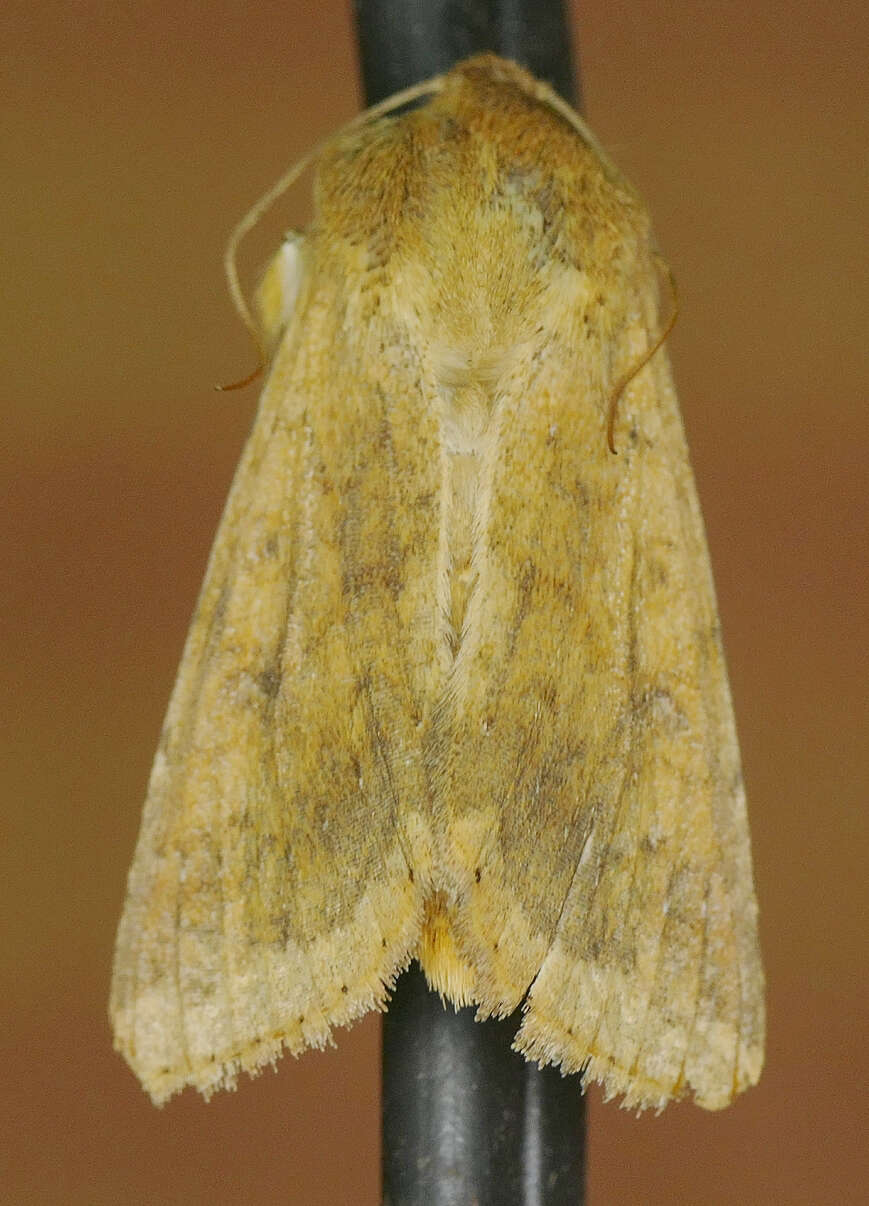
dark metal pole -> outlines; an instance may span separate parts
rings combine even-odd
[[[355,0],[356,23],[366,101],[371,105],[412,84],[449,69],[458,60],[488,49],[522,64],[536,76],[547,81],[566,99],[579,107],[581,100],[579,74],[575,70],[563,0]]]
[[[455,1012],[430,991],[416,963],[399,979],[383,1025],[383,1162],[384,1202],[389,1206],[580,1206],[584,1199],[585,1128],[584,1105],[578,1076],[563,1078],[557,1070],[528,1063],[509,1048],[520,1019],[518,1013],[507,1020],[475,1023],[473,1007]],[[562,0],[354,0],[366,102],[372,104],[412,84],[446,70],[457,60],[488,49],[517,61],[554,86],[569,102],[578,103],[580,92]]]
[[[455,1011],[429,990],[422,972],[415,963],[399,980],[383,1024],[383,1156],[384,1202],[389,1206],[580,1206],[583,1200],[584,1146],[584,1104],[578,1076],[562,1077],[554,1067],[540,1069],[509,1048],[519,1023],[518,1013],[507,1019],[475,1023],[473,1007]]]

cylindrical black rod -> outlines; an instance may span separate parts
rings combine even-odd
[[[577,1206],[583,1201],[584,1141],[583,1101],[578,1077],[562,1077],[554,1067],[540,1069],[509,1048],[521,1018],[475,1022],[473,1007],[455,1011],[430,992],[422,972],[415,963],[399,980],[383,1024],[383,1153],[384,1203],[393,1206]]]
[[[566,100],[580,106],[579,74],[575,71],[563,0],[354,0],[362,73],[367,103],[372,104],[419,81],[447,70],[456,62],[475,53],[490,50],[520,63],[536,76],[549,82]]]
[[[584,1199],[584,1103],[578,1076],[562,1078],[557,1070],[528,1063],[510,1047],[520,1020],[518,1014],[502,1021],[475,1022],[473,1007],[455,1011],[428,990],[424,976],[415,963],[398,981],[383,1027],[383,1161],[384,1203],[391,1206],[580,1206]],[[576,105],[581,94],[562,0],[354,0],[366,103],[373,104],[408,86],[449,69],[457,60],[487,49],[516,60]]]

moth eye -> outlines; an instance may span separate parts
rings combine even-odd
[[[266,348],[272,352],[292,318],[304,270],[304,235],[290,231],[284,238],[280,248],[267,266],[256,293],[256,306]]]

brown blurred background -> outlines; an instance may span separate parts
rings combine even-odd
[[[157,1112],[112,1049],[105,1013],[112,945],[148,770],[212,534],[256,403],[256,389],[220,396],[210,387],[248,371],[252,350],[227,301],[219,262],[228,228],[289,161],[359,108],[350,8],[343,0],[242,3],[7,3],[0,15],[3,145],[2,583],[2,1053],[0,1201],[14,1203],[376,1203],[378,1195],[378,1019],[367,1019],[329,1052],[292,1060],[206,1105],[189,1092]],[[574,10],[588,120],[648,200],[681,289],[682,314],[671,344],[712,549],[746,765],[769,989],[768,1064],[760,1086],[719,1116],[685,1105],[637,1120],[589,1092],[591,1203],[855,1203],[869,1200],[865,1158],[867,1050],[867,491],[866,4],[839,0],[719,5],[588,0]],[[263,259],[281,226],[305,221],[304,187],[245,252],[250,266]]]

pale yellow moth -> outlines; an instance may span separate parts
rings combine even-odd
[[[369,112],[317,152],[313,222],[272,262],[260,293],[270,373],[214,546],[155,761],[117,942],[110,1010],[118,1046],[156,1103],[190,1083],[206,1095],[290,1051],[326,1044],[334,1029],[386,1004],[391,983],[413,956],[450,1002],[477,1002],[480,1017],[526,1007],[516,1046],[530,1058],[580,1070],[633,1107],[657,1107],[688,1093],[703,1107],[720,1108],[759,1077],[764,1053],[763,985],[744,794],[709,561],[680,418],[660,335],[657,258],[645,209],[581,121],[549,89],[512,64],[482,55],[425,86],[429,102],[398,117]]]

